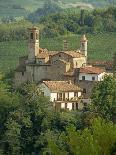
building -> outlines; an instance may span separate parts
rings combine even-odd
[[[82,98],[81,94],[82,90],[78,86],[73,84],[69,81],[44,81],[39,85],[41,92],[42,90],[42,94],[50,98],[50,101],[54,103],[54,107],[57,109],[67,109],[72,110],[81,109],[83,108],[83,104],[81,98]]]
[[[39,43],[39,30],[36,28],[31,28],[33,29],[29,29],[29,33],[28,50],[28,56],[24,57],[19,59],[19,65],[16,69],[15,74],[15,78],[14,83],[15,81],[15,86],[19,86],[22,83],[30,81],[31,82],[35,81],[34,82],[38,83],[44,80],[57,80],[55,81],[61,80],[65,80],[64,72],[65,73],[66,73],[75,68],[79,68],[86,64],[87,58],[87,40],[85,36],[85,35],[82,37],[80,45],[81,46],[80,50],[68,51],[65,48],[64,51],[49,51],[46,49],[44,49],[40,48]]]
[[[50,89],[52,84],[53,85],[62,85],[61,84],[63,80],[63,85],[65,82],[65,88],[67,84],[68,85],[67,81],[69,81],[73,84],[70,84],[71,88],[74,87],[72,92],[73,94],[72,98],[74,99],[76,95],[74,95],[76,91],[78,92],[78,87],[79,87],[83,90],[80,94],[84,96],[83,102],[90,102],[90,97],[91,91],[94,85],[97,81],[102,81],[105,75],[105,71],[104,67],[100,67],[94,64],[94,66],[88,65],[87,58],[87,45],[88,41],[85,35],[83,35],[80,41],[80,49],[67,51],[67,47],[68,45],[66,39],[64,42],[64,50],[62,51],[48,51],[47,49],[43,49],[40,47],[39,40],[39,30],[35,27],[33,28],[28,29],[29,33],[28,48],[28,55],[24,57],[19,58],[19,66],[16,68],[14,82],[16,87],[20,86],[22,83],[27,82],[34,82],[38,84],[43,84],[40,86],[44,86],[44,91],[43,91],[45,95],[50,97],[53,103],[53,101],[60,103],[60,107],[62,107],[66,100],[63,100],[63,103],[60,102],[58,97],[54,99],[53,93],[54,89],[52,90]],[[67,91],[63,91],[63,87],[58,87],[57,91],[54,93],[58,93],[59,90],[60,92],[61,93],[66,94],[66,92],[71,93],[71,90]],[[69,109],[73,109],[72,104],[72,102],[70,102],[71,106],[67,105]],[[77,90],[74,91],[75,87]],[[46,93],[46,90],[50,90],[48,91]],[[71,100],[70,96],[68,99],[70,99]],[[78,94],[77,97],[79,97]],[[66,101],[69,102],[68,100]]]

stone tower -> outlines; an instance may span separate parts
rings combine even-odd
[[[28,62],[30,63],[34,63],[35,61],[35,59],[39,52],[39,30],[35,27],[27,29],[29,30],[29,34],[28,49]]]
[[[87,43],[88,41],[85,35],[83,35],[80,41],[81,47],[80,46],[80,50],[87,58]]]

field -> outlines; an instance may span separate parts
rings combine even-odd
[[[108,33],[106,34],[88,35],[87,34],[88,42],[88,58],[92,60],[111,60],[116,48],[116,33]],[[9,42],[0,42],[0,72],[7,72],[12,69],[15,69],[16,65],[18,65],[18,59],[19,57],[27,54],[27,41],[13,41]],[[72,35],[70,36],[64,36],[52,39],[50,38],[44,38],[40,40],[40,43],[41,47],[46,48],[50,50],[62,50],[63,44],[63,40],[66,39],[67,39],[69,45],[68,48],[71,49],[79,49],[80,37],[79,35]]]

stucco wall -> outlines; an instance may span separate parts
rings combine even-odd
[[[79,80],[82,80],[82,76],[85,76],[85,80],[90,81],[92,81],[92,77],[95,77],[95,81],[98,81],[98,75],[96,74],[90,74],[80,73],[79,76]]]
[[[80,73],[79,76],[79,80],[82,80],[82,76],[85,76],[85,80],[89,81],[93,81],[92,78],[93,77],[95,77],[95,81],[102,81],[104,77],[105,73],[105,72],[98,75],[99,74],[90,74]]]
[[[82,58],[73,58],[73,67],[75,68],[79,68],[83,66],[83,64],[87,63],[86,62],[86,58],[84,57],[80,57]]]

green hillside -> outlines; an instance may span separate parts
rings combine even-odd
[[[43,3],[43,1],[41,0],[0,0],[0,17],[11,16],[19,17],[21,16],[25,16],[31,12],[35,11],[37,8],[42,7]]]
[[[45,1],[49,1],[47,0],[0,0],[0,18],[3,17],[9,16],[13,16],[17,17],[26,16],[30,13],[33,12],[39,8],[41,8],[43,5]],[[85,5],[87,4],[87,8],[89,8],[88,4],[91,6],[89,7],[93,6],[97,6],[95,7],[101,6],[99,7],[104,6],[111,4],[112,6],[115,2],[116,3],[114,0],[110,0],[110,3],[108,3],[108,0],[107,1],[105,0],[53,0],[51,1],[55,1],[59,4],[58,5],[64,8],[77,7],[81,5],[85,7],[86,7]]]
[[[88,41],[89,39],[88,46],[88,55],[89,59],[94,60],[111,60],[114,52],[115,52],[116,42],[116,33],[109,33],[105,34],[89,35],[87,35]],[[27,54],[27,42],[25,41],[12,41],[10,42],[0,42],[0,72],[6,72],[10,70],[10,69],[14,69],[18,63],[18,59],[19,57]],[[62,50],[63,44],[63,40],[66,38],[69,44],[69,49],[78,49],[79,47],[80,39],[80,35],[73,35],[71,36],[67,36],[69,37],[64,36],[52,39],[44,39],[44,38],[40,40],[40,43],[41,47],[46,48],[50,50]]]

